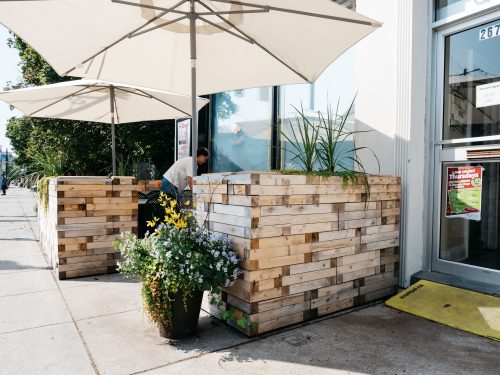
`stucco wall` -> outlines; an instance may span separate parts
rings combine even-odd
[[[430,27],[429,14],[430,1],[392,0],[357,0],[357,11],[382,22],[383,26],[357,45],[357,73],[359,90],[356,105],[356,129],[361,130],[373,130],[356,138],[359,146],[369,146],[376,154],[380,162],[380,174],[394,174],[402,178],[401,276],[401,286],[407,286],[411,275],[423,269],[423,259],[426,251],[425,198],[427,182],[426,119],[426,99],[429,63],[431,59],[428,40]],[[361,155],[370,172],[378,173],[377,163],[369,153],[365,152]]]

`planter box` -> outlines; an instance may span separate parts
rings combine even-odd
[[[152,191],[159,191],[161,187],[161,180],[139,180],[137,184],[138,184],[138,191],[142,193],[148,193]]]
[[[122,232],[137,232],[137,214],[138,210],[137,195],[138,186],[136,180],[131,177],[59,177],[50,179],[49,186],[49,196],[47,209],[39,203],[38,213],[40,222],[40,234],[41,244],[49,259],[56,276],[61,279],[103,274],[116,272],[116,264],[121,254],[112,247],[113,242],[119,238]]]
[[[400,178],[381,176],[368,177],[370,194],[365,191],[364,178],[359,177],[355,183],[345,184],[341,177],[325,177],[264,173],[209,174],[196,178],[194,184],[198,220],[212,231],[228,235],[242,259],[243,274],[234,286],[224,289],[222,299],[227,308],[235,308],[237,317],[247,316],[251,324],[243,331],[248,335],[259,334],[394,294],[397,290],[399,256]]]

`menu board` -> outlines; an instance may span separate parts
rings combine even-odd
[[[176,160],[178,160],[190,156],[191,138],[191,119],[186,119],[182,120],[176,120]]]
[[[447,167],[447,198],[446,217],[451,218],[461,218],[478,221],[481,220],[481,206],[482,184],[482,179],[483,167],[476,167],[467,166],[463,167]]]

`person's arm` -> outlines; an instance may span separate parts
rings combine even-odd
[[[192,157],[184,159],[187,161],[186,168],[187,181],[188,185],[191,190],[193,189],[193,176]]]

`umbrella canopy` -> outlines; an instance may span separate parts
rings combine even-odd
[[[330,0],[246,0],[62,0],[40,1],[9,0],[0,2],[0,22],[23,38],[45,58],[60,75],[72,75],[132,83],[191,95],[204,94],[253,87],[314,82],[328,65],[351,46],[381,25],[377,22],[338,5]],[[197,115],[193,98],[193,150],[197,147]]]
[[[112,125],[112,139],[113,173],[116,176],[116,162],[114,124],[188,117],[191,117],[191,98],[187,96],[135,86],[96,80],[76,80],[50,85],[0,92],[0,100],[5,102],[17,108],[28,116],[34,117],[53,118],[108,123]],[[196,105],[197,111],[209,102],[205,99],[197,98]]]
[[[16,33],[40,53],[60,75],[71,75],[123,82],[185,94],[191,94],[190,68],[191,46],[189,13],[191,1],[167,0],[84,0],[18,1],[0,1],[0,23]],[[328,0],[261,0],[233,1],[195,0],[194,4],[196,19],[197,90],[200,95],[236,89],[315,81],[328,65],[351,46],[374,30],[379,23]]]

